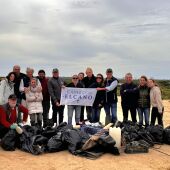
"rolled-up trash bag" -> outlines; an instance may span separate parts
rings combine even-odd
[[[110,127],[109,130],[109,134],[116,142],[115,147],[120,148],[121,146],[121,129],[120,128],[112,127],[114,128]]]

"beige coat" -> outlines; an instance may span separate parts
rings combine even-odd
[[[33,91],[31,89],[30,91],[26,93],[26,101],[29,113],[29,114],[38,113],[43,113],[42,101],[43,99],[42,92],[38,92],[35,88]]]
[[[157,107],[158,108],[158,112],[161,113],[162,113],[163,105],[162,101],[160,88],[156,86],[154,86],[150,91],[150,98],[151,104],[153,107]]]

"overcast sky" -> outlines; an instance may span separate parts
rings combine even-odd
[[[81,71],[85,71],[86,67],[92,67],[95,74],[100,72],[104,74],[107,67],[111,67],[114,71],[114,75],[120,78],[124,76],[125,73],[130,72],[137,78],[143,74],[149,77],[158,78],[164,78],[169,79],[170,75],[170,0],[0,0],[0,75],[6,75],[12,68],[16,64],[20,64],[22,72],[25,72],[27,66],[35,69],[35,76],[39,69],[45,69],[49,77],[53,68],[59,68],[61,76],[70,76]]]

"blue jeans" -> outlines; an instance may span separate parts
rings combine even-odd
[[[92,107],[92,123],[99,122],[100,116],[101,108],[97,107]]]
[[[117,103],[107,103],[104,105],[104,109],[106,114],[105,123],[106,125],[111,122],[113,122],[113,123],[117,121]]]
[[[68,105],[68,124],[71,125],[72,125],[72,120],[74,109],[75,111],[75,122],[78,123],[80,122],[81,106]]]
[[[139,117],[139,125],[143,125],[143,117],[145,117],[145,126],[148,126],[149,124],[150,110],[150,108],[137,108]]]

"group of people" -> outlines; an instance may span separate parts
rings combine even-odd
[[[9,73],[6,78],[2,79],[0,83],[0,138],[2,138],[9,129],[16,129],[17,124],[25,124],[29,114],[31,126],[36,125],[46,127],[49,116],[50,102],[52,105],[52,120],[57,125],[63,122],[64,110],[65,106],[60,105],[61,92],[62,88],[68,87],[79,88],[97,88],[97,94],[93,106],[82,106],[68,105],[68,124],[72,124],[73,113],[75,110],[75,120],[76,124],[82,124],[85,116],[84,111],[86,110],[88,120],[93,123],[100,121],[100,115],[101,109],[103,106],[105,113],[105,125],[111,122],[115,123],[117,120],[117,104],[118,100],[117,93],[117,88],[119,84],[118,79],[113,76],[113,71],[110,67],[106,71],[106,79],[102,74],[98,73],[95,77],[91,68],[87,68],[85,73],[81,72],[72,76],[70,84],[66,84],[59,74],[59,70],[56,68],[52,69],[52,78],[47,78],[44,70],[38,70],[38,76],[34,76],[34,69],[30,68],[26,68],[26,74],[20,72],[20,65],[15,65],[12,72]],[[149,79],[145,76],[140,76],[139,85],[133,84],[133,78],[131,73],[127,73],[125,76],[125,83],[120,86],[121,103],[123,114],[123,120],[124,122],[128,121],[128,113],[130,110],[132,121],[137,124],[137,111],[139,116],[139,125],[143,127],[143,117],[145,120],[145,126],[154,125],[157,117],[159,124],[163,126],[163,120],[162,122],[164,108],[162,103],[161,92],[155,81],[153,79]],[[150,109],[152,105],[151,118],[150,122]]]

